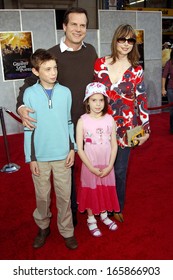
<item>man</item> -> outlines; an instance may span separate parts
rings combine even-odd
[[[58,63],[58,82],[61,84],[70,88],[72,95],[72,109],[71,113],[75,128],[78,118],[84,113],[83,102],[86,85],[93,81],[93,73],[94,63],[97,57],[96,49],[91,45],[83,42],[86,35],[87,30],[89,22],[88,17],[87,11],[85,9],[77,7],[72,7],[65,12],[63,23],[63,29],[66,35],[61,39],[61,43],[49,49],[50,53],[57,57]],[[37,80],[36,76],[32,75],[32,76],[26,79],[24,85],[20,89],[19,95],[17,99],[17,111],[21,118],[24,126],[30,129],[34,129],[34,125],[30,121],[35,122],[35,120],[28,115],[29,112],[33,112],[32,108],[27,108],[23,105],[23,93],[25,89],[29,86],[33,85]],[[71,205],[73,217],[73,221],[74,227],[77,223],[77,215],[76,217],[77,207],[75,190],[74,181],[74,167],[72,170],[72,182]]]

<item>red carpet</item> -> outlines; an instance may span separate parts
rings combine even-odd
[[[136,148],[132,151],[129,165],[127,185],[126,202],[124,213],[125,222],[121,224],[117,222],[119,227],[116,232],[111,232],[103,225],[98,221],[99,226],[103,233],[103,237],[99,238],[92,237],[88,231],[86,224],[86,214],[82,214],[78,213],[78,224],[74,231],[79,244],[78,250],[70,251],[64,246],[63,238],[59,235],[56,225],[56,214],[54,193],[52,200],[52,208],[53,216],[51,224],[51,234],[48,238],[47,242],[43,248],[37,249],[32,249],[32,242],[37,232],[37,228],[32,217],[32,213],[35,207],[34,189],[29,168],[24,162],[23,149],[23,135],[21,134],[8,136],[8,140],[10,153],[11,162],[21,166],[19,171],[12,173],[0,173],[0,203],[1,207],[0,216],[0,260],[7,260],[95,260],[148,260],[173,260],[173,247],[172,243],[173,231],[173,178],[172,174],[173,170],[173,135],[169,135],[169,116],[167,112],[150,116],[151,122],[152,135],[148,142],[141,147]],[[3,140],[0,136],[0,169],[7,163]],[[78,179],[79,181],[79,174],[77,174]]]

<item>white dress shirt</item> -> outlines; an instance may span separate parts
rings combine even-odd
[[[63,36],[60,41],[60,48],[61,52],[68,51],[74,51],[73,48],[68,47],[65,43],[65,40],[66,38],[67,37]],[[79,50],[83,47],[82,46],[86,47],[86,46],[82,40],[81,46],[77,49]]]

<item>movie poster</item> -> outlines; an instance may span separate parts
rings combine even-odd
[[[138,50],[139,50],[140,58],[139,62],[143,68],[144,70],[144,30],[135,30],[137,38]]]
[[[20,32],[0,32],[0,45],[1,55],[3,74],[4,81],[11,80],[25,79],[27,77],[31,75],[31,70],[30,57],[33,51],[32,42],[32,32],[22,32],[18,31]]]

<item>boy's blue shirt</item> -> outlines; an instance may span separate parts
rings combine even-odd
[[[35,160],[40,161],[47,161],[62,160],[66,158],[70,150],[70,138],[76,150],[76,146],[74,138],[74,129],[73,124],[71,120],[71,103],[72,105],[71,91],[66,87],[56,83],[52,91],[51,97],[50,99],[48,95],[43,87],[38,82],[32,86],[27,88],[24,93],[24,104],[28,107],[32,108],[35,112],[29,115],[37,120],[35,131],[31,131],[24,127],[24,139],[25,161],[28,162]]]

